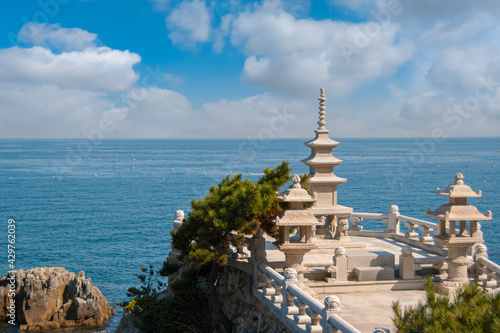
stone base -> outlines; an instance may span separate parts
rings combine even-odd
[[[467,282],[464,283],[454,282],[443,280],[445,281],[434,282],[434,286],[436,290],[437,291],[447,295],[453,295],[457,289],[458,289],[465,284],[467,284]]]
[[[357,281],[373,281],[390,280],[394,280],[394,268],[387,266],[379,266],[377,267],[358,267],[353,269],[353,273],[354,277]]]

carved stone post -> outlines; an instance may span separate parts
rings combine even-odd
[[[180,210],[177,210],[175,215],[175,219],[173,221],[173,229],[174,233],[177,232],[177,231],[182,224],[185,217],[185,215],[184,211]]]
[[[333,257],[334,265],[331,267],[327,267],[327,271],[328,269],[332,273],[331,277],[325,278],[326,282],[331,283],[337,281],[347,281],[347,268],[348,268],[346,252],[345,248],[341,247],[337,247],[335,250],[335,256]],[[335,272],[335,277],[333,277],[333,272]]]
[[[325,298],[324,301],[325,308],[324,308],[321,321],[322,323],[323,329],[323,333],[328,333],[333,332],[336,330],[331,326],[333,325],[328,324],[328,319],[331,315],[335,314],[339,314],[341,310],[340,305],[340,299],[339,297],[334,295],[330,295]]]
[[[287,288],[293,284],[298,284],[297,272],[294,268],[289,268],[284,271],[285,285],[282,292],[283,298],[281,309],[284,316],[298,314],[299,312],[298,308],[295,306],[294,302],[295,296],[288,292]]]
[[[402,250],[402,252],[399,258],[399,277],[404,280],[413,279],[415,278],[415,259],[412,254],[412,249],[408,246],[403,246],[401,252]]]
[[[390,211],[388,215],[387,222],[387,229],[384,230],[384,232],[389,233],[400,233],[400,225],[398,217],[399,215],[399,209],[397,205],[391,205],[390,207]]]
[[[262,274],[259,269],[259,264],[263,262],[268,263],[266,256],[265,240],[262,229],[258,229],[260,230],[248,241],[249,245],[248,247],[252,255],[248,258],[248,262],[253,264],[253,279],[254,287],[259,288],[262,286],[263,279]]]

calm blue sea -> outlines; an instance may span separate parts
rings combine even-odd
[[[201,199],[224,175],[238,173],[257,180],[263,168],[275,166],[283,160],[288,160],[296,174],[309,170],[299,162],[311,152],[303,143],[308,139],[252,140],[104,140],[98,143],[82,140],[0,139],[0,255],[0,268],[4,276],[9,269],[7,259],[7,223],[9,218],[16,219],[16,269],[25,269],[43,266],[62,266],[73,272],[84,271],[118,311],[106,328],[113,332],[120,318],[121,310],[113,303],[126,300],[126,288],[139,284],[135,276],[141,265],[161,266],[170,249],[170,232],[175,211],[181,209],[188,213],[191,199]],[[500,263],[499,223],[500,209],[500,138],[448,138],[436,143],[430,139],[339,139],[343,143],[334,150],[334,155],[344,161],[334,172],[348,181],[339,187],[339,203],[353,207],[355,211],[387,213],[391,204],[398,204],[402,214],[429,220],[425,215],[426,207],[434,209],[447,200],[434,194],[436,187],[444,188],[453,182],[455,172],[464,173],[464,182],[476,190],[482,190],[484,197],[468,200],[484,213],[491,209],[494,220],[483,222],[483,229],[490,258]],[[382,229],[382,225],[367,221],[365,229]]]

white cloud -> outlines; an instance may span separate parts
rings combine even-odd
[[[253,11],[248,11],[238,16],[232,24],[231,39],[233,45],[243,47],[243,51],[247,58],[244,65],[242,77],[246,82],[293,96],[312,96],[320,85],[329,88],[330,93],[335,96],[349,93],[354,89],[367,83],[392,74],[397,71],[398,67],[412,56],[412,48],[409,44],[396,41],[399,28],[397,24],[388,23],[384,27],[370,23],[362,23],[356,24],[329,20],[317,21],[310,19],[297,19],[277,6],[275,2],[267,2]]]
[[[95,46],[97,36],[98,35],[78,28],[61,28],[60,24],[55,24],[37,23],[29,22],[23,26],[18,35],[19,40],[37,45],[41,45],[56,48],[60,50],[81,50]]]
[[[65,88],[71,88],[104,92],[113,92],[125,90],[131,88],[138,78],[138,74],[134,72],[133,65],[140,61],[140,55],[126,51],[113,50],[107,47],[90,48],[80,51],[65,52],[55,55],[51,50],[38,46],[27,48],[16,47],[0,50],[0,82],[35,84],[53,84]]]
[[[198,0],[194,0],[190,1],[182,1],[170,14],[166,19],[166,24],[170,32],[168,36],[174,44],[178,44],[185,47],[192,48],[199,42],[205,42],[209,40],[211,32],[211,17],[204,1]]]
[[[22,138],[47,138],[82,137],[81,131],[85,128],[92,128],[97,126],[101,112],[113,106],[111,102],[104,99],[94,92],[71,89],[62,89],[55,85],[24,85],[0,84],[0,114],[1,118],[0,129],[1,137]]]

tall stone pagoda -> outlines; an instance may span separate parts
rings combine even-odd
[[[336,176],[333,171],[334,167],[340,165],[343,161],[333,156],[332,149],[338,146],[341,143],[330,139],[328,135],[330,131],[325,128],[326,123],[325,118],[325,104],[327,99],[325,96],[324,88],[321,88],[318,128],[315,132],[317,136],[312,140],[304,144],[311,149],[311,155],[301,162],[310,167],[311,178],[309,182],[311,191],[315,199],[315,203],[311,210],[313,214],[325,222],[323,226],[317,227],[316,234],[318,238],[332,239],[340,237],[340,232],[337,227],[337,219],[347,217],[352,213],[353,209],[349,207],[338,205],[337,200],[337,186],[347,181],[347,179]]]
[[[284,268],[294,268],[297,272],[299,278],[299,282],[302,282],[304,273],[308,270],[302,265],[304,254],[317,247],[312,242],[312,228],[321,224],[309,209],[305,209],[304,205],[315,201],[300,184],[300,177],[295,175],[293,179],[294,184],[281,195],[278,198],[282,204],[283,209],[275,219],[275,223],[279,228],[279,239],[274,244],[279,250],[285,254],[285,264]],[[299,238],[296,240],[290,240],[290,228],[298,226]]]
[[[485,214],[481,214],[476,207],[467,204],[467,198],[481,197],[481,191],[475,192],[468,186],[464,184],[462,173],[456,173],[454,184],[449,186],[442,192],[438,187],[435,192],[439,196],[449,197],[449,203],[440,206],[437,210],[431,211],[428,207],[425,215],[439,219],[438,229],[435,238],[444,246],[448,248],[448,257],[446,261],[448,265],[448,275],[446,279],[440,282],[437,286],[441,291],[447,292],[451,292],[461,285],[469,282],[468,275],[468,270],[469,260],[467,256],[468,249],[476,244],[483,242],[482,232],[480,230],[479,220],[491,220],[492,216],[490,210]],[[467,232],[467,221],[471,222]],[[457,229],[457,220],[459,224]]]

